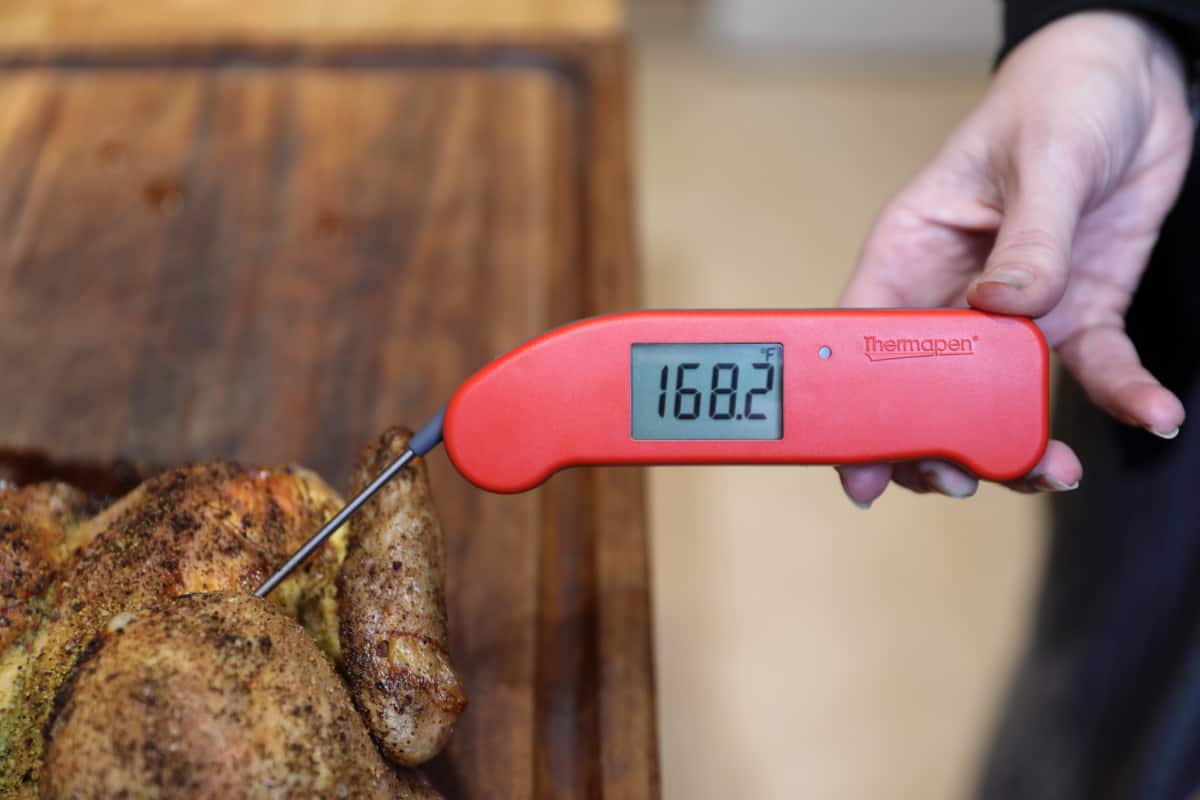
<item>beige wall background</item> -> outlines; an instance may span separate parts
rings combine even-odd
[[[853,508],[842,496],[831,469],[699,468],[650,470],[654,603],[665,796],[677,798],[958,798],[968,796],[1011,665],[1021,648],[1043,549],[1043,502],[989,487],[968,502],[913,494],[894,488],[867,513]],[[832,306],[878,208],[930,155],[987,86],[995,8],[984,0],[920,0],[903,3],[719,0],[708,6],[671,0],[648,0],[636,6],[638,198],[647,305],[694,307]],[[950,8],[935,36],[902,19]]]
[[[995,0],[709,0],[696,6],[705,28],[718,40],[743,47],[768,47],[840,52],[868,51],[910,55],[934,52],[975,53],[992,47],[999,25],[1000,3]]]

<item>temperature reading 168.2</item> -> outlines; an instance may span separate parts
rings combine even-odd
[[[774,387],[775,365],[768,362],[752,362],[752,369],[759,372],[763,385],[745,390],[742,395],[744,402],[739,404],[739,364],[732,362],[718,362],[712,366],[707,405],[702,390],[685,384],[696,378],[691,373],[700,371],[701,364],[697,362],[685,362],[677,365],[674,371],[673,418],[679,420],[695,420],[703,414],[706,404],[708,418],[714,420],[731,420],[735,419],[764,420],[768,418],[766,412],[754,410],[753,404],[756,396],[769,395]],[[661,370],[658,416],[665,417],[671,404],[669,387],[671,371],[670,366],[664,365]]]
[[[632,436],[636,439],[666,440],[671,439],[779,439],[782,435],[782,346],[774,343],[758,344],[636,344],[632,346],[631,393]]]

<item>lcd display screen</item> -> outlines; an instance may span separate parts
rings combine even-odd
[[[783,346],[777,343],[686,343],[656,344],[632,344],[631,367],[631,400],[632,438],[640,440],[769,440],[782,438],[782,388]]]

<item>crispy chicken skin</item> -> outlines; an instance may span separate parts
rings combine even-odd
[[[245,594],[213,593],[184,596],[147,610],[117,615],[87,647],[83,658],[59,692],[51,719],[40,792],[43,798],[107,798],[117,796],[175,798],[289,797],[424,798],[438,796],[412,772],[393,772],[379,756],[342,683],[311,637],[270,603]]]
[[[442,531],[435,513],[425,463],[418,459],[403,470],[351,519],[346,559],[338,577],[339,618],[343,668],[350,682],[355,700],[379,746],[394,763],[414,766],[430,758],[444,746],[466,704],[466,695],[449,658],[445,600]],[[363,453],[354,477],[355,492],[406,450],[410,434],[402,429],[391,429]]]
[[[0,482],[0,654],[38,620],[41,611],[38,600],[65,560],[81,544],[80,523],[98,509],[80,490],[60,484],[41,484],[20,488]]]
[[[232,590],[248,593],[340,505],[338,495],[313,473],[298,469],[248,470],[226,462],[174,469],[151,479],[99,514],[83,522],[65,539],[81,543],[65,560],[34,602],[38,609],[38,619],[25,634],[0,653],[0,796],[33,796],[41,774],[44,728],[56,693],[93,637],[116,615],[192,592]],[[281,587],[278,600],[294,615],[314,600],[305,595],[332,581],[333,547],[295,576],[291,587]],[[47,493],[65,492],[62,488],[46,488]]]
[[[447,653],[442,540],[423,462],[416,461],[377,497],[264,601],[250,593],[343,504],[341,498],[315,474],[299,468],[251,469],[221,462],[178,468],[158,475],[103,509],[75,490],[55,483],[19,488],[0,483],[0,799],[46,797],[439,797],[409,766],[427,760],[443,747],[466,700]],[[405,448],[409,434],[396,429],[367,448],[354,480],[360,485]]]

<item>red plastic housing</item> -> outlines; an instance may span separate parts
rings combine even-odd
[[[579,321],[546,333],[485,366],[461,386],[447,406],[444,442],[453,464],[471,483],[493,492],[520,492],[537,486],[557,470],[576,465],[727,464],[834,464],[940,458],[960,463],[981,477],[999,481],[1019,477],[1035,467],[1046,446],[1048,434],[1048,355],[1044,337],[1031,321],[964,310],[806,310],[798,311],[649,311],[608,315]],[[783,438],[776,440],[634,440],[631,435],[631,350],[634,343],[767,343],[782,343]]]

